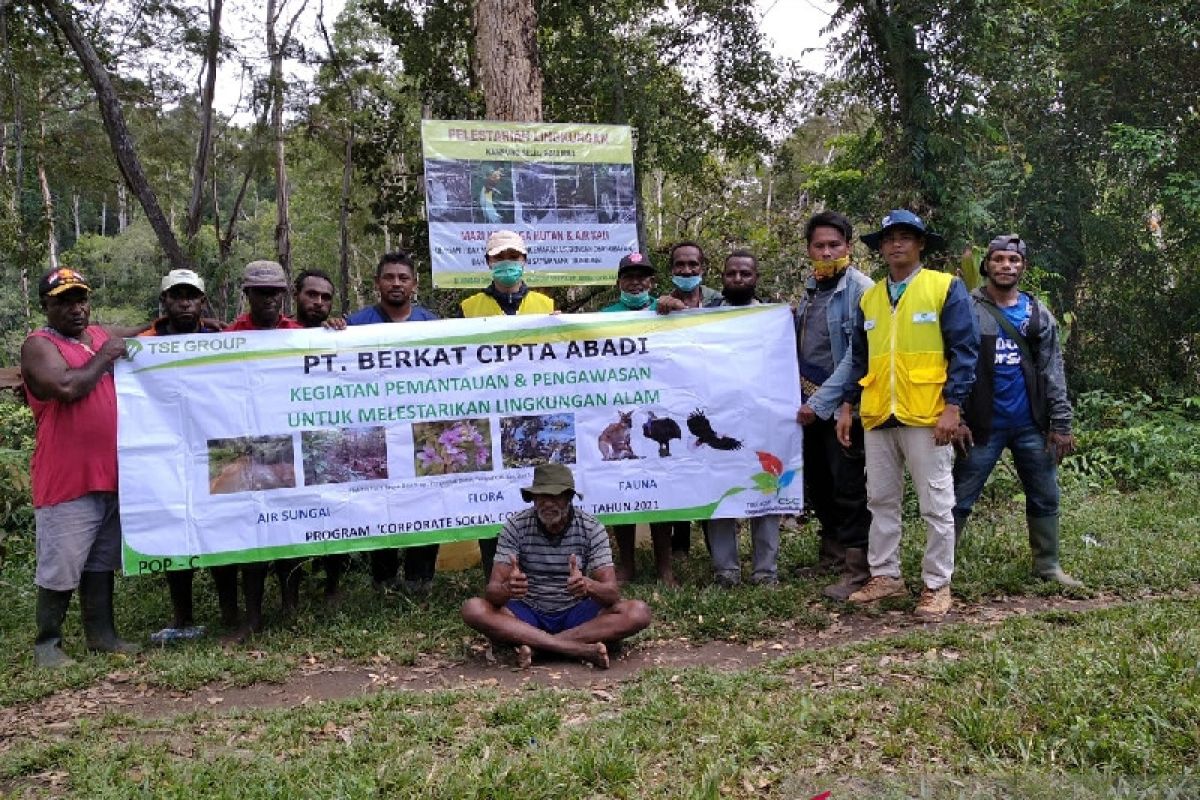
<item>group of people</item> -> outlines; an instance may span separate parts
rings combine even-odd
[[[962,279],[923,267],[923,255],[942,243],[915,213],[895,209],[862,242],[882,255],[889,274],[876,283],[852,265],[853,227],[844,215],[827,211],[810,218],[804,233],[812,269],[794,313],[802,400],[795,419],[804,427],[805,496],[821,525],[818,568],[838,575],[823,591],[829,598],[863,604],[908,593],[898,564],[904,472],[908,469],[928,531],[916,615],[937,619],[949,610],[955,546],[987,478],[1005,448],[1011,450],[1024,490],[1035,574],[1049,581],[1078,585],[1059,565],[1057,464],[1074,446],[1056,321],[1048,309],[1018,287],[1027,265],[1026,243],[1014,234],[991,240],[979,268],[985,284],[969,295]],[[292,281],[275,261],[252,261],[244,268],[242,285],[247,311],[226,327],[204,318],[205,281],[191,270],[172,270],[161,281],[162,316],[141,329],[90,324],[90,286],[77,270],[53,269],[38,284],[46,325],[30,334],[21,351],[22,374],[38,428],[32,470],[37,539],[35,664],[52,667],[71,663],[62,646],[62,626],[72,595],[78,589],[88,650],[131,653],[139,648],[117,636],[113,620],[113,575],[119,565],[120,533],[117,503],[116,406],[111,364],[125,354],[124,337],[415,322],[438,318],[416,300],[417,273],[410,255],[394,252],[381,257],[374,275],[378,301],[342,320],[331,316],[334,282],[321,270],[304,271]],[[634,577],[634,526],[615,526],[616,562],[604,526],[575,504],[574,476],[564,464],[542,464],[522,494],[531,507],[507,519],[498,538],[479,540],[486,590],[463,605],[464,622],[494,640],[515,646],[519,663],[528,664],[535,651],[553,652],[607,667],[611,645],[649,625],[651,613],[644,602],[620,599],[620,584]],[[696,308],[757,303],[758,264],[752,252],[736,249],[724,259],[720,291],[703,285],[705,255],[698,243],[681,241],[670,249],[669,290],[655,296],[656,272],[645,255],[633,252],[621,259],[617,275],[618,301],[602,310],[669,314]],[[498,230],[484,245],[490,285],[459,303],[460,317],[555,313],[554,300],[524,283],[529,248],[517,233]],[[222,620],[238,641],[260,629],[268,562],[213,568]],[[438,545],[370,552],[372,579],[383,590],[428,591],[437,561]],[[741,582],[736,519],[713,519],[704,526],[716,584],[730,588]],[[778,583],[779,516],[750,519],[753,584]],[[658,579],[673,585],[672,552],[689,546],[690,521],[653,523],[651,536]],[[167,573],[173,616],[168,638],[196,635],[192,605],[193,570]],[[286,611],[298,604],[302,560],[275,561]],[[348,556],[323,557],[326,595],[336,596]],[[295,302],[295,318],[282,313],[289,289]]]

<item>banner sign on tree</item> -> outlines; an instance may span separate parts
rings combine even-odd
[[[491,282],[482,251],[487,237],[496,230],[513,229],[524,238],[530,250],[524,278],[531,286],[612,284],[621,257],[638,249],[631,129],[627,126],[571,124],[424,120],[422,126],[427,212],[434,287],[481,288]]]
[[[131,359],[117,362],[120,489],[125,568],[130,574],[496,536],[504,519],[525,507],[519,487],[531,485],[533,465],[551,460],[572,466],[581,495],[579,506],[609,524],[800,512],[801,428],[793,421],[800,397],[791,311],[787,306],[761,305],[663,315],[644,312],[506,317],[358,326],[340,332],[314,329],[130,339]]]

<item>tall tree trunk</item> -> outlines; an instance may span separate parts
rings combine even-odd
[[[100,216],[100,236],[106,236],[107,232],[107,195],[106,193],[102,201],[102,206]]]
[[[150,184],[142,166],[124,118],[121,105],[109,76],[97,53],[68,9],[60,0],[40,0],[71,45],[95,91],[105,129],[122,175],[144,210],[162,248],[173,268],[191,267],[160,207],[155,193]]]
[[[346,89],[349,109],[346,125],[340,210],[339,219],[339,264],[340,288],[339,299],[342,315],[347,314],[349,310],[350,256],[349,223],[353,172],[354,168],[355,118],[358,106],[355,88],[343,67],[342,58],[334,46],[324,21],[322,6],[318,19],[318,26],[326,44],[330,62],[336,69]]]
[[[484,95],[486,119],[535,122],[542,120],[543,79],[538,61],[536,44],[538,19],[535,0],[474,0],[472,20],[475,47],[473,70]]]
[[[127,189],[125,183],[122,182],[117,184],[117,203],[118,225],[118,234],[123,233],[128,226],[129,222]]]
[[[275,232],[277,259],[289,276],[291,272],[290,249],[290,216],[284,130],[283,125],[285,90],[283,71],[283,55],[290,41],[293,28],[306,3],[302,2],[281,36],[279,35],[278,26],[286,0],[267,0],[267,25],[266,34],[268,55],[270,63],[271,111],[271,125],[274,143],[275,159],[277,222]]]
[[[81,236],[80,201],[80,195],[78,190],[73,190],[72,199],[72,212],[74,228],[75,241],[78,241]]]
[[[341,311],[344,316],[349,310],[350,260],[349,222],[353,171],[354,171],[353,153],[355,136],[353,122],[349,123],[346,136],[339,223],[340,245],[340,266],[339,273],[341,282],[340,297]]]
[[[36,171],[42,198],[45,231],[47,239],[48,251],[48,260],[50,269],[57,269],[59,265],[58,258],[58,251],[53,198],[49,184],[45,167],[44,153],[46,146],[44,112],[39,110],[39,144],[36,157]]]
[[[209,0],[209,29],[205,51],[205,79],[201,95],[200,132],[193,171],[192,195],[189,203],[185,236],[189,240],[196,236],[200,227],[207,174],[212,148],[213,107],[220,40],[220,28],[223,0]]]

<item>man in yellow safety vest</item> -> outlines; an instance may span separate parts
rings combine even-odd
[[[899,555],[905,466],[911,475],[928,535],[922,567],[923,589],[915,613],[922,618],[940,619],[950,608],[955,539],[952,441],[960,421],[960,411],[972,386],[980,339],[964,282],[951,275],[922,267],[923,252],[941,246],[942,238],[928,230],[922,218],[902,208],[886,214],[880,230],[860,237],[865,244],[882,255],[888,267],[888,276],[863,293],[855,318],[850,375],[845,383],[837,427],[838,439],[849,448],[853,406],[858,405],[863,427],[869,509],[872,513],[868,550],[871,579],[848,600],[859,605],[908,593],[901,575]]]

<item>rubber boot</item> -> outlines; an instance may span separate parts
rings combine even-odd
[[[1027,517],[1027,524],[1035,574],[1042,579],[1069,587],[1082,587],[1082,583],[1063,571],[1059,563],[1059,516],[1050,517]]]
[[[955,541],[956,545],[962,541],[969,516],[960,516],[956,514],[954,515],[955,537]]]
[[[132,655],[141,652],[140,646],[120,639],[114,628],[113,596],[115,579],[113,572],[82,572],[79,586],[81,613],[88,651],[128,654]]]
[[[815,565],[797,568],[795,571],[796,577],[807,578],[840,573],[845,568],[846,550],[833,534],[827,534],[823,531],[819,537],[818,561]]]
[[[850,595],[866,584],[871,577],[866,548],[846,548],[845,553],[845,568],[839,581],[824,588],[822,592],[824,596],[843,602],[847,601]]]
[[[61,630],[73,592],[72,590],[58,591],[39,587],[36,604],[36,613],[37,635],[35,640],[34,655],[35,666],[54,669],[68,666],[75,663],[63,650],[61,646],[62,641]]]

